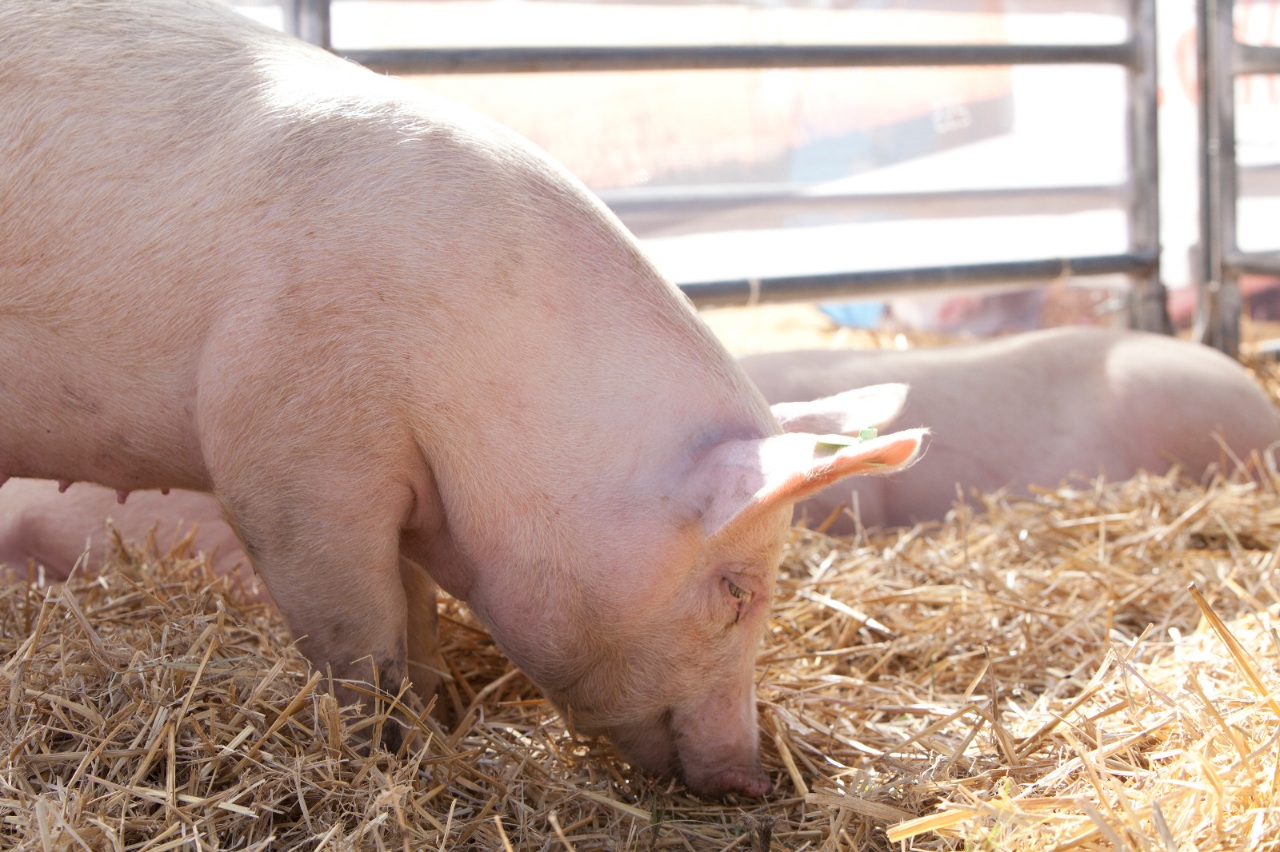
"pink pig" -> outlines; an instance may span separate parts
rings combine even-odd
[[[928,423],[934,431],[924,463],[898,476],[833,486],[805,502],[799,511],[815,525],[855,501],[864,525],[902,525],[945,517],[960,491],[1010,489],[1024,494],[1029,484],[1053,487],[1072,474],[1127,479],[1140,470],[1163,473],[1176,461],[1190,476],[1201,477],[1211,466],[1225,461],[1224,473],[1234,469],[1216,434],[1239,460],[1280,440],[1280,415],[1254,380],[1233,360],[1212,349],[1161,335],[1117,330],[1063,328],[1022,334],[970,345],[897,351],[828,350],[751,355],[740,362],[771,404],[810,399],[883,381],[909,384],[911,393],[895,422],[908,425]],[[838,533],[853,531],[853,517],[845,511],[831,529]],[[893,417],[888,409],[875,417],[883,422]]]
[[[794,502],[841,477],[909,464],[921,443],[919,431],[831,451],[810,433],[782,433],[770,409],[677,291],[655,271],[620,224],[580,184],[520,139],[478,116],[268,30],[209,0],[8,0],[0,5],[0,475],[88,481],[123,490],[169,487],[213,492],[310,661],[340,678],[435,690],[440,668],[434,630],[436,583],[468,604],[507,653],[585,734],[608,734],[637,768],[681,775],[698,793],[763,795],[770,786],[758,763],[753,667]]]

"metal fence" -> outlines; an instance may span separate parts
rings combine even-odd
[[[1073,276],[1128,275],[1132,283],[1128,305],[1129,325],[1155,331],[1169,331],[1165,291],[1160,278],[1157,150],[1156,0],[1129,0],[1127,40],[1113,44],[804,45],[800,46],[721,45],[630,47],[465,48],[340,51],[344,56],[380,71],[403,74],[792,68],[989,66],[994,65],[1115,65],[1127,71],[1126,159],[1128,180],[1121,186],[1099,188],[1126,199],[1129,247],[1122,253],[941,266],[733,280],[677,282],[696,304],[704,305],[867,296],[998,283],[1043,282]],[[284,0],[286,27],[302,38],[332,50],[329,0]],[[1027,195],[1027,190],[914,194],[897,202],[972,204],[974,215],[993,201]],[[710,198],[687,194],[678,202],[693,205],[741,203],[741,199]],[[1048,186],[1033,191],[1041,197],[1078,195],[1080,189]],[[634,203],[621,193],[606,200],[616,209]],[[845,203],[876,203],[882,199],[848,197]],[[840,203],[826,197],[823,204]]]
[[[1237,161],[1235,77],[1244,75],[1280,73],[1280,48],[1238,43],[1234,25],[1235,0],[1197,0],[1200,145],[1200,290],[1197,308],[1195,338],[1234,355],[1239,351],[1242,301],[1238,282],[1241,274],[1280,275],[1280,253],[1247,253],[1239,250],[1237,228],[1237,205],[1251,170],[1240,167]]]

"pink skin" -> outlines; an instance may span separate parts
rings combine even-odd
[[[162,553],[194,530],[190,552],[205,554],[215,575],[232,575],[253,598],[267,598],[266,591],[257,580],[238,540],[211,494],[180,491],[166,497],[155,491],[134,492],[127,505],[120,504],[113,490],[83,482],[66,491],[53,481],[13,478],[0,488],[0,576],[10,580],[28,577],[28,565],[40,567],[47,582],[64,581],[83,556],[83,570],[96,570],[112,548],[107,522],[126,543],[140,544],[152,535]]]
[[[751,355],[740,362],[770,403],[810,400],[872,383],[897,382],[910,385],[910,395],[895,425],[929,424],[933,432],[925,463],[897,477],[841,483],[800,504],[797,514],[813,525],[841,511],[831,532],[850,533],[856,527],[850,510],[856,499],[863,525],[904,525],[943,518],[957,500],[957,485],[963,494],[1007,488],[1025,494],[1030,485],[1053,487],[1072,475],[1123,480],[1142,470],[1163,473],[1175,462],[1196,479],[1213,469],[1233,470],[1234,463],[1215,436],[1220,435],[1235,456],[1241,459],[1280,440],[1280,418],[1269,398],[1237,363],[1212,349],[1159,335],[1113,330],[1065,328],[1022,334],[971,345],[900,351],[814,351]]]
[[[442,667],[434,635],[436,584],[468,603],[502,647],[583,730],[609,731],[641,768],[681,772],[698,792],[760,795],[769,785],[758,765],[751,667],[793,502],[833,478],[910,463],[919,432],[823,457],[813,435],[785,435],[766,404],[677,291],[657,273],[613,216],[573,178],[510,132],[403,82],[372,73],[260,27],[211,0],[99,0],[89,12],[72,0],[5,0],[0,17],[0,475],[95,483],[120,491],[170,488],[212,492],[310,661],[339,678],[397,684],[407,676],[421,695],[433,693]],[[343,701],[359,694],[339,683]]]

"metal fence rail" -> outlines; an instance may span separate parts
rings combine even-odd
[[[697,304],[745,303],[750,297],[776,301],[888,294],[925,289],[1053,279],[1066,275],[1129,275],[1133,283],[1129,301],[1129,324],[1156,331],[1169,331],[1165,290],[1160,280],[1156,112],[1157,108],[1155,0],[1130,0],[1127,41],[1115,44],[806,45],[800,46],[722,45],[695,46],[400,49],[340,51],[346,57],[383,72],[409,74],[739,69],[794,67],[909,67],[1041,64],[1101,64],[1121,66],[1127,71],[1128,103],[1126,121],[1128,182],[1115,191],[1125,191],[1130,247],[1122,254],[1094,257],[1063,257],[1021,261],[723,281],[677,282]],[[284,0],[286,26],[296,35],[332,50],[329,0]],[[684,198],[690,205],[726,203],[726,198],[698,198],[692,193]],[[606,200],[621,207],[628,203],[625,193],[616,193]],[[1071,188],[1044,187],[1043,193],[1072,192]]]
[[[766,210],[775,218],[791,214],[840,213],[900,217],[926,215],[932,218],[970,218],[978,208],[989,214],[994,210],[1005,216],[1078,213],[1128,202],[1129,192],[1127,184],[1074,185],[1069,187],[1042,186],[950,191],[856,192],[818,187],[797,187],[793,185],[746,184],[729,186],[667,187],[639,187],[599,192],[600,197],[627,225],[660,230],[663,237],[702,231],[700,221],[688,219],[690,215],[717,216]]]
[[[1032,281],[1055,280],[1072,276],[1097,276],[1123,274],[1139,278],[1152,275],[1158,267],[1158,255],[1153,252],[1144,254],[1132,253],[1035,260],[1021,260],[946,266],[875,270],[826,274],[692,282],[679,285],[695,303],[702,306],[753,304],[757,302],[800,301],[867,296]]]
[[[712,70],[819,67],[856,67],[967,66],[1029,64],[1114,64],[1135,67],[1140,64],[1137,42],[1115,44],[1083,45],[751,45],[483,48],[364,50],[343,50],[343,56],[387,73],[495,73],[530,72]]]
[[[1257,177],[1271,177],[1275,167],[1244,171],[1237,163],[1236,137],[1235,78],[1242,75],[1280,73],[1280,48],[1242,44],[1235,39],[1234,0],[1197,0],[1200,146],[1200,277],[1195,336],[1199,340],[1234,355],[1239,351],[1242,302],[1239,286],[1240,274],[1280,275],[1280,252],[1242,252],[1238,247],[1237,210],[1243,173],[1255,172]]]

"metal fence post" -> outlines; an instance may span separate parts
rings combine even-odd
[[[1171,333],[1172,328],[1167,309],[1167,292],[1160,275],[1159,248],[1158,102],[1156,6],[1155,0],[1133,0],[1128,12],[1129,38],[1135,42],[1136,64],[1128,70],[1127,81],[1128,106],[1126,128],[1130,192],[1128,210],[1130,250],[1138,254],[1152,254],[1158,260],[1146,275],[1134,276],[1128,307],[1130,327],[1154,332]]]
[[[330,18],[331,0],[280,0],[284,19],[285,31],[298,38],[326,49],[332,49]]]
[[[1200,275],[1194,338],[1234,356],[1239,352],[1241,302],[1237,275],[1228,262],[1228,257],[1236,252],[1236,190],[1234,82],[1235,47],[1232,0],[1197,0],[1198,106],[1200,146]]]

